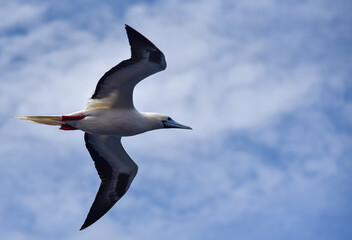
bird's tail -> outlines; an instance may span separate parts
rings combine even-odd
[[[21,116],[19,117],[15,116],[14,118],[25,120],[41,124],[50,125],[61,125],[65,123],[63,122],[62,121],[62,116],[60,115],[57,115],[53,116]]]
[[[63,115],[43,116],[29,116],[13,117],[15,118],[29,121],[41,124],[50,125],[61,125],[60,129],[63,130],[76,130],[77,128],[72,126],[66,122],[69,121],[75,121],[80,120],[86,117],[87,116],[81,113],[83,112],[77,112],[67,115]]]

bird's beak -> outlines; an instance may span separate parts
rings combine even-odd
[[[169,120],[167,121],[163,121],[164,127],[167,128],[174,128],[187,129],[192,130],[192,128],[191,127],[180,124],[173,120]]]

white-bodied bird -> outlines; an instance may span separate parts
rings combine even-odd
[[[192,129],[190,127],[179,124],[166,115],[156,113],[140,112],[135,109],[133,102],[133,88],[143,79],[166,68],[166,63],[164,55],[154,44],[141,34],[126,24],[127,35],[131,49],[131,58],[123,61],[111,69],[102,76],[97,85],[94,93],[88,103],[85,110],[65,115],[47,116],[33,116],[15,117],[17,118],[47,125],[59,125],[61,130],[81,130],[85,132],[84,138],[86,146],[94,162],[101,181],[98,192],[84,223],[80,230],[84,229],[91,225],[99,219],[112,208],[115,203],[126,193],[137,172],[138,166],[128,155],[121,144],[121,137],[126,136],[131,136],[155,129],[170,128]]]

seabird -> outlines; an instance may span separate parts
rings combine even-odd
[[[121,62],[103,75],[98,82],[94,93],[89,100],[85,110],[63,115],[47,116],[32,116],[14,117],[46,125],[58,125],[63,130],[81,130],[85,132],[84,138],[86,147],[94,161],[101,183],[95,199],[80,231],[93,224],[112,208],[115,203],[126,193],[137,173],[138,166],[128,155],[121,144],[121,137],[135,135],[156,129],[171,128],[192,129],[187,126],[178,123],[168,116],[159,113],[141,112],[135,109],[133,102],[133,89],[141,80],[166,68],[166,61],[163,53],[149,40],[130,26],[125,26],[131,50],[131,58]]]

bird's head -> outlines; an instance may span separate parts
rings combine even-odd
[[[169,116],[157,113],[142,113],[147,121],[149,126],[148,125],[149,130],[155,129],[172,128],[187,129],[192,130],[192,128],[181,124],[175,121],[170,117]]]
[[[183,125],[179,123],[178,123],[172,119],[172,118],[168,116],[164,116],[161,121],[162,121],[162,123],[165,129],[166,128],[174,128],[187,129],[192,130],[192,128],[188,126]]]

